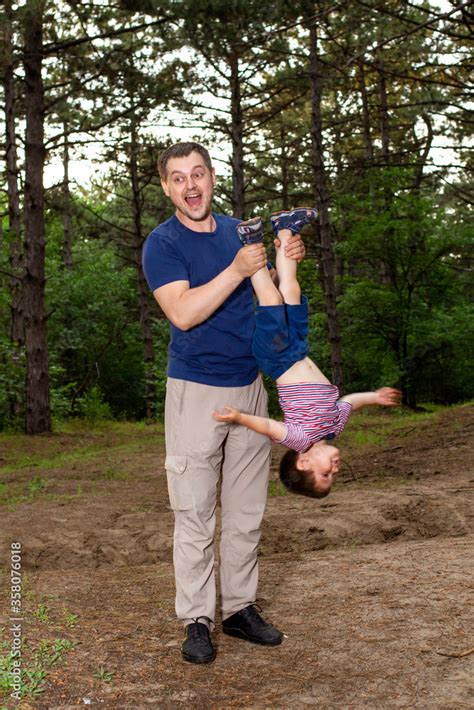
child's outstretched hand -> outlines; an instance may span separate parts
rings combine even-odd
[[[396,389],[387,387],[383,387],[375,391],[376,399],[376,404],[384,406],[396,406],[400,404],[401,398],[401,392]]]
[[[239,410],[226,405],[221,412],[217,411],[213,411],[213,416],[217,421],[226,422],[237,422],[240,414]]]

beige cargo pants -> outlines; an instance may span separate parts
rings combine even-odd
[[[259,375],[253,384],[242,387],[215,387],[177,379],[168,378],[165,411],[166,447],[166,466],[170,501],[175,517],[174,546],[174,562],[176,585],[176,614],[185,624],[196,618],[206,617],[213,626],[216,606],[216,587],[214,573],[214,540],[218,481],[221,476],[222,529],[220,547],[220,583],[222,618],[226,618],[256,600],[258,579],[257,552],[261,524],[266,502],[270,457],[270,440],[240,425],[217,422],[211,413],[227,404],[253,414],[267,416],[267,394]]]

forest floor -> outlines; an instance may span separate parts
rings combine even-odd
[[[13,643],[10,603],[10,543],[21,542],[22,586],[21,635],[22,692],[28,693],[20,703],[11,698],[7,675],[0,676],[0,705],[5,708],[142,708],[250,709],[283,708],[422,708],[431,710],[474,707],[473,541],[474,406],[461,406],[412,415],[355,414],[340,441],[344,467],[330,497],[316,502],[285,493],[276,481],[277,446],[260,549],[260,603],[266,616],[286,634],[281,647],[262,648],[222,635],[218,622],[213,636],[219,652],[214,663],[200,667],[183,662],[180,652],[182,632],[175,618],[172,555],[173,516],[168,506],[162,428],[113,423],[89,430],[77,423],[52,436],[0,436],[0,598],[1,656],[4,669],[12,666],[7,657]]]

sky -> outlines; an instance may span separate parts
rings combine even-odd
[[[176,111],[168,111],[159,115],[154,126],[149,131],[161,140],[169,138],[171,142],[175,142],[199,138],[202,130],[198,119],[194,119]],[[70,169],[70,176],[73,182],[87,189],[96,180],[106,173],[110,166],[100,161],[100,157],[93,145],[87,148],[87,158],[71,160]],[[229,175],[230,169],[225,163],[229,158],[231,150],[230,142],[223,141],[220,143],[206,144],[210,152],[218,174]],[[437,165],[449,164],[455,161],[455,153],[451,150],[441,149],[447,142],[445,136],[435,136],[431,153],[434,161]],[[45,166],[45,185],[49,187],[62,181],[63,175],[63,169],[59,155]],[[442,11],[448,11],[453,8],[447,0],[439,0],[431,5],[433,9],[438,8]],[[202,95],[200,99],[204,105],[213,105],[216,101],[215,97]],[[424,132],[424,123],[420,122],[420,134]],[[222,102],[221,108],[227,108],[226,102]],[[207,143],[204,136],[203,142]]]

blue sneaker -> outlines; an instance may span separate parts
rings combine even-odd
[[[257,216],[248,220],[240,222],[236,227],[240,242],[244,245],[254,244],[263,242],[263,226],[261,217]]]
[[[317,211],[313,208],[298,208],[287,211],[283,211],[277,212],[271,215],[271,222],[273,230],[277,235],[279,230],[286,229],[290,230],[294,234],[298,234],[306,224],[308,224],[314,220],[317,216]]]

